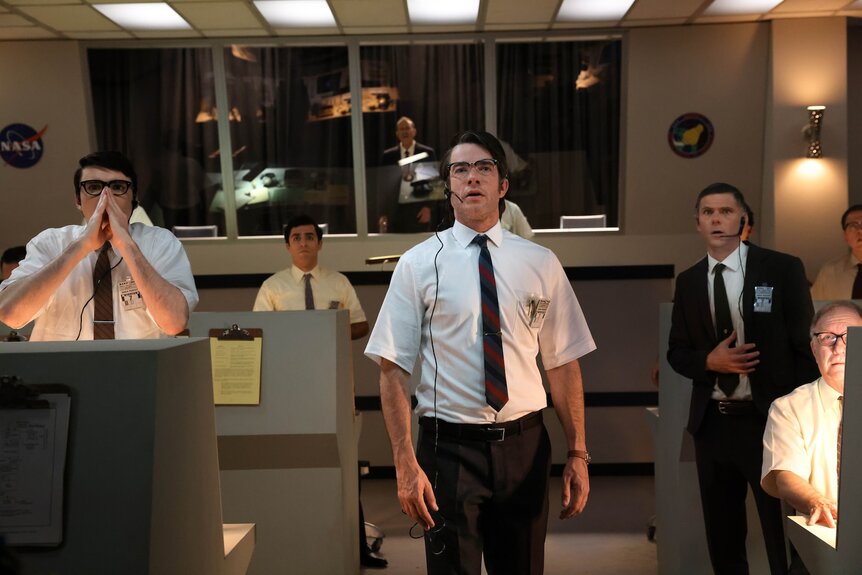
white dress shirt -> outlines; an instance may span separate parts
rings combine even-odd
[[[80,340],[93,340],[93,304],[90,300],[94,293],[93,272],[99,251],[94,251],[81,260],[46,303],[29,321],[36,319],[30,341],[62,341],[75,340],[80,328]],[[190,314],[197,304],[198,297],[189,261],[181,242],[168,230],[133,222],[129,227],[130,235],[148,262],[161,277],[181,291],[186,300]],[[113,286],[114,330],[116,339],[153,339],[167,336],[158,327],[146,307],[146,301],[139,309],[126,309],[121,300],[119,284],[132,278],[125,261],[112,249],[109,253],[111,266],[118,264],[110,274]],[[59,228],[46,229],[28,243],[26,258],[3,285],[2,289],[41,269],[60,255],[72,242],[83,234],[84,226],[72,225]]]
[[[540,353],[544,369],[552,369],[577,359],[596,348],[572,287],[555,255],[547,249],[503,230],[498,223],[486,233],[496,278],[509,400],[499,414],[487,405],[485,397],[482,314],[478,267],[479,247],[472,242],[477,233],[456,221],[454,226],[412,248],[402,256],[393,274],[389,289],[365,351],[366,355],[377,362],[385,358],[412,373],[417,357],[421,359],[421,377],[416,393],[418,401],[417,414],[459,423],[487,423],[513,420],[546,407],[546,394],[536,359]],[[529,303],[549,299],[546,315],[531,322]],[[436,371],[436,413],[435,408],[435,367]]]
[[[838,498],[837,465],[837,440],[842,408],[838,399],[841,395],[821,378],[813,382],[799,387],[789,394],[778,398],[771,405],[763,439],[763,453],[762,478],[774,470],[784,470],[792,472],[806,481],[821,494],[837,502]]]
[[[253,311],[276,311],[305,310],[305,285],[304,276],[305,272],[293,265],[267,278],[262,285],[255,299]],[[316,266],[310,272],[315,309],[349,309],[350,323],[354,324],[366,321],[366,317],[353,287],[343,274]]]
[[[819,271],[816,279],[811,289],[812,300],[846,300],[852,297],[853,286],[858,272],[857,265],[861,262],[851,253],[841,258],[824,264]]]
[[[722,273],[728,300],[732,322],[737,335],[735,346],[745,343],[744,321],[742,314],[742,295],[744,284],[744,273],[748,252],[748,247],[744,242],[740,242],[740,246],[720,262],[708,254],[708,271],[707,279],[710,307],[714,327],[715,323],[715,306],[714,289],[715,267],[719,262],[726,266]],[[749,376],[740,374],[738,385],[730,397],[726,396],[716,383],[711,397],[716,400],[750,400],[752,397]]]

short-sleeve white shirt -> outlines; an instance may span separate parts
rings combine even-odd
[[[771,405],[763,439],[763,453],[762,478],[774,470],[790,471],[808,482],[812,487],[825,496],[837,502],[838,498],[837,469],[837,436],[841,417],[840,394],[821,379],[799,387],[789,394],[775,400]]]
[[[99,251],[94,251],[81,260],[46,303],[28,322],[35,319],[31,341],[64,341],[75,340],[80,328],[80,340],[93,340],[93,304],[90,300],[94,293],[93,272]],[[183,293],[190,313],[198,303],[198,296],[188,258],[180,241],[168,230],[133,222],[129,227],[130,235],[147,261],[160,276]],[[116,339],[152,339],[169,336],[160,331],[145,305],[136,309],[125,309],[119,290],[119,284],[132,278],[125,261],[112,248],[109,252],[110,263],[114,268],[110,274],[113,286],[114,328]],[[3,289],[41,269],[60,255],[72,242],[83,234],[84,226],[72,225],[59,228],[46,229],[28,243],[26,257],[3,285]]]
[[[349,309],[350,323],[354,324],[366,321],[366,317],[353,287],[343,274],[317,266],[311,270],[311,282],[315,309]],[[305,287],[304,272],[295,266],[290,267],[280,271],[266,279],[259,290],[253,307],[253,311],[284,311],[305,309]]]
[[[498,414],[486,403],[484,388],[484,361],[480,286],[478,270],[479,246],[473,243],[476,232],[457,222],[454,226],[412,248],[401,257],[365,351],[366,355],[379,363],[382,357],[412,373],[417,357],[421,359],[421,378],[416,391],[418,416],[435,416],[435,366],[436,370],[436,417],[447,421],[465,423],[484,423],[513,420],[548,406],[536,358],[540,353],[545,370],[558,367],[577,359],[596,348],[578,301],[560,263],[550,250],[503,230],[499,223],[486,233],[496,279],[509,401]],[[530,322],[529,302],[549,299],[546,316]]]
[[[811,289],[812,300],[820,300],[851,299],[853,287],[858,271],[857,265],[861,262],[851,253],[841,258],[828,262],[822,266]]]

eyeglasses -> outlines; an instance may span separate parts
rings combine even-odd
[[[132,182],[123,180],[114,180],[107,182],[99,180],[88,180],[80,182],[80,187],[84,192],[90,196],[99,196],[104,188],[108,187],[114,196],[121,196],[127,193],[132,186]]]
[[[817,333],[813,333],[813,336],[820,345],[826,347],[834,347],[837,343],[838,339],[841,339],[846,346],[847,341],[846,339],[847,333],[837,334],[830,332],[819,332]]]
[[[493,175],[498,164],[498,160],[490,159],[482,159],[475,162],[455,162],[447,164],[447,170],[451,176],[459,180],[468,179],[471,168],[475,168],[478,174],[484,177]]]
[[[844,230],[851,229],[855,231],[857,231],[862,230],[862,221],[847,221],[844,226]]]

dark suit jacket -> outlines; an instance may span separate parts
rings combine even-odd
[[[753,400],[765,417],[773,400],[818,377],[819,372],[810,349],[809,327],[813,314],[813,306],[802,262],[796,257],[750,244],[745,269],[742,304],[746,343],[756,343],[760,362],[749,376]],[[674,370],[693,381],[688,428],[693,435],[697,432],[709,403],[715,383],[716,373],[706,370],[706,357],[719,342],[713,324],[708,293],[708,261],[706,257],[677,276],[667,358]],[[754,312],[755,286],[773,286],[771,313]]]

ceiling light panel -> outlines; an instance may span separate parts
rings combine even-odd
[[[479,0],[407,0],[409,18],[412,24],[417,25],[452,24],[475,24],[478,16]]]
[[[702,14],[712,16],[739,15],[750,15],[767,13],[778,5],[781,4],[782,0],[714,0]]]
[[[323,0],[255,0],[254,4],[271,26],[278,28],[303,27],[336,27],[336,22],[327,2]]]
[[[187,30],[192,27],[175,11],[165,3],[158,2],[156,3],[129,3],[107,4],[94,4],[93,7],[115,23],[129,30]]]
[[[600,1],[590,0],[564,0],[559,10],[557,17],[557,21],[612,21],[621,19],[633,4],[634,0],[604,0]]]

